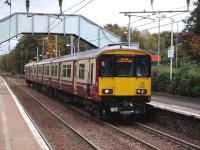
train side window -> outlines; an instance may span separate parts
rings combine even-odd
[[[92,62],[91,64],[90,77],[90,84],[93,84],[93,66],[94,66]]]
[[[80,79],[84,80],[85,68],[85,64],[79,64],[79,79]]]
[[[48,67],[44,66],[44,75],[47,75],[47,68]]]
[[[51,76],[54,76],[54,66],[51,66]]]
[[[49,66],[47,66],[47,76],[49,76]]]
[[[39,67],[38,71],[38,75],[42,75],[42,67]]]
[[[38,74],[37,73],[37,69],[38,68],[34,67],[34,75]]]
[[[67,72],[66,67],[67,69],[66,65],[63,65],[62,70],[62,77],[64,77],[65,78],[67,73],[65,72]]]
[[[55,72],[54,76],[57,76],[57,68],[59,67],[55,66]]]
[[[71,65],[67,65],[66,68],[67,74],[67,78],[71,78]]]
[[[47,77],[48,73],[47,75],[48,67],[49,66],[45,66],[44,69],[44,75],[46,75]]]

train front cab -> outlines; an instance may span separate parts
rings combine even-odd
[[[107,112],[115,113],[119,113],[123,115],[138,114],[145,114],[145,106],[147,102],[150,102],[151,96],[151,60],[150,55],[145,52],[136,50],[113,50],[105,52],[99,56],[99,70],[100,70],[98,79],[99,83],[99,88],[98,92],[102,102],[103,108],[105,108]]]

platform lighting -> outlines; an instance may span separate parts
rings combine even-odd
[[[163,14],[163,15],[156,17],[159,18],[158,23],[158,41],[157,46],[158,54],[157,52],[158,57],[160,56],[160,20],[161,18],[165,18],[167,16]],[[158,65],[159,67],[160,61],[158,58],[158,60]]]

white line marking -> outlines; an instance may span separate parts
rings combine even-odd
[[[166,106],[165,107],[162,103],[156,102],[151,102],[150,105],[163,109],[165,109],[173,112],[178,113],[189,116],[192,116],[196,118],[200,119],[200,115],[193,113],[178,109],[174,108],[170,108]]]
[[[11,150],[10,139],[8,128],[7,121],[6,117],[5,112],[1,112],[1,116],[3,125],[4,141],[5,145],[5,150]]]
[[[12,97],[18,108],[21,114],[28,125],[37,142],[42,150],[49,150],[48,146],[47,145],[37,130],[27,115],[23,109],[20,103],[19,102],[19,101],[10,88],[7,84],[5,80],[0,76],[0,79],[3,81]]]

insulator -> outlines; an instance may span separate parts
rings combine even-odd
[[[30,0],[26,0],[26,8],[27,12],[29,12],[30,2]]]
[[[62,4],[63,0],[58,0],[59,2],[60,11],[62,14]]]
[[[153,5],[154,0],[151,0],[151,5]]]
[[[189,10],[190,0],[186,0],[187,4],[187,10]]]

